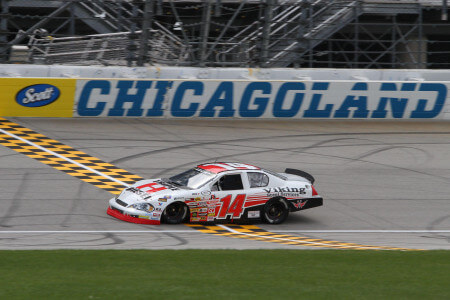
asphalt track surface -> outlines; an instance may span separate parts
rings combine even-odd
[[[325,206],[291,214],[286,222],[280,225],[255,224],[247,227],[219,226],[212,228],[197,228],[182,224],[153,226],[127,223],[106,215],[107,200],[113,196],[111,192],[88,183],[0,144],[0,249],[322,249],[326,248],[361,249],[450,249],[450,122],[304,121],[176,120],[77,118],[73,119],[29,118],[6,118],[14,122],[134,174],[147,178],[167,177],[201,162],[220,161],[236,161],[249,163],[276,171],[283,171],[287,166],[308,171],[316,177],[315,187],[324,199]]]

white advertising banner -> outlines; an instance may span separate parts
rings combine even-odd
[[[119,79],[77,79],[74,113],[74,117],[116,117],[203,118],[243,118],[330,119],[450,119],[450,103],[448,99],[450,82],[408,81],[326,80],[287,81],[273,80],[207,80],[189,79],[141,80]]]

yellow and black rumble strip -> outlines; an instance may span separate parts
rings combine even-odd
[[[314,238],[289,235],[270,232],[254,225],[236,225],[232,224],[224,225],[212,225],[210,226],[198,224],[188,224],[188,226],[204,233],[235,238],[242,238],[252,240],[277,243],[281,244],[311,247],[326,248],[341,249],[364,250],[404,250],[402,251],[411,250],[418,250],[414,249],[391,247],[367,245],[320,239]]]
[[[119,194],[123,188],[143,178],[80,151],[6,119],[0,117],[0,144],[66,173],[114,194]],[[296,236],[275,233],[267,231],[254,225],[216,225],[210,226],[198,224],[188,224],[186,225],[201,232],[215,235],[291,245],[324,248],[370,250],[416,250],[411,249],[379,246],[373,246]]]
[[[142,179],[142,177],[132,174],[111,164],[105,162],[99,159],[77,150],[58,141],[49,138],[32,130],[0,117],[0,144],[30,157],[50,166],[114,194],[119,194],[124,187],[137,181]]]

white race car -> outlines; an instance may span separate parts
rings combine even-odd
[[[173,224],[184,222],[206,222],[223,223],[241,221],[261,220],[273,224],[279,224],[285,221],[290,212],[298,211],[323,205],[323,199],[313,187],[314,179],[310,174],[299,170],[291,169],[286,169],[284,173],[276,173],[248,164],[224,162],[214,162],[201,165],[169,178],[142,180],[123,190],[120,195],[109,200],[108,214],[121,220],[143,224],[158,224],[162,222]]]

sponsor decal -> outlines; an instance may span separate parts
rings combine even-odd
[[[282,187],[278,187],[276,188],[271,188],[263,189],[267,194],[268,197],[280,196],[291,197],[295,197],[300,196],[306,194],[306,188],[292,188],[288,187],[280,188]]]
[[[267,193],[295,193],[306,194],[305,188],[294,188],[286,187],[282,188],[280,187],[276,187],[278,188],[274,188],[262,189]]]
[[[157,179],[159,180],[155,180],[154,182],[169,189],[173,191],[179,190],[180,189],[176,187],[176,186],[169,183],[165,181],[161,180]],[[169,198],[167,199],[170,199],[170,195]]]
[[[162,186],[157,182],[152,182],[147,184],[146,184],[136,187],[139,189],[145,191],[145,192],[151,194],[160,191],[168,189],[164,186]]]
[[[153,212],[151,216],[150,217],[151,220],[159,220],[161,216],[161,212]]]
[[[60,90],[56,86],[48,84],[36,84],[34,85],[28,86],[19,91],[16,96],[16,102],[21,105],[27,107],[39,107],[44,106],[50,104],[58,99],[60,95]]]
[[[202,191],[201,194],[205,196],[211,195],[211,191]]]
[[[145,192],[137,188],[131,187],[124,190],[126,190],[126,191],[134,193],[138,195],[145,200],[146,199],[148,199],[152,197]]]
[[[0,78],[0,94],[2,98],[0,102],[0,112],[3,117],[72,117],[74,112],[74,104],[77,79],[57,78]]]
[[[300,199],[295,201],[294,200],[293,205],[298,209],[300,209],[304,207],[308,201],[309,200],[304,200]]]
[[[254,211],[248,211],[248,218],[260,218],[260,211],[258,210]]]

